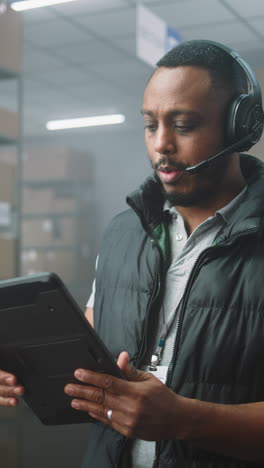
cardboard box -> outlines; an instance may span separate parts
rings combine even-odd
[[[93,157],[87,153],[81,152],[77,150],[68,148],[61,148],[47,147],[45,148],[31,148],[26,151],[24,161],[23,176],[25,180],[44,181],[42,180],[51,181],[64,179],[69,180],[77,179],[78,180],[93,181]],[[79,189],[77,185],[75,189]]]
[[[42,215],[54,214],[75,213],[77,203],[76,199],[68,198],[58,197],[55,190],[50,188],[42,189],[36,188],[24,187],[23,192],[23,212],[26,214],[44,214]]]
[[[0,70],[2,71],[6,70],[8,74],[8,72],[15,73],[19,73],[21,70],[22,40],[22,15],[14,11],[8,7],[5,13],[0,15]]]
[[[75,217],[61,217],[57,218],[55,217],[49,217],[38,219],[22,219],[22,242],[24,247],[52,247],[71,246],[75,245]]]
[[[44,263],[45,271],[49,271],[57,273],[65,283],[70,283],[76,280],[76,257],[74,252],[70,251],[50,251],[44,253],[43,259]]]
[[[0,279],[6,279],[11,278],[16,276],[16,241],[14,237],[1,235],[0,238],[0,256],[1,260],[0,265]]]
[[[14,204],[16,203],[16,179],[17,173],[15,164],[0,161],[0,203],[3,202]]]
[[[56,272],[66,284],[72,287],[73,283],[77,286],[87,288],[86,299],[88,299],[89,291],[89,284],[92,284],[95,273],[95,268],[94,261],[88,258],[83,257],[83,258],[78,257],[74,251],[59,251],[55,249],[50,249],[46,251],[41,251],[37,249],[25,249],[22,254],[21,259],[21,275],[30,275],[42,272]]]
[[[41,246],[50,246],[52,241],[52,236],[53,224],[52,219],[48,218],[43,219],[39,220],[22,219],[22,245],[26,247]]]
[[[0,109],[0,139],[6,141],[6,142],[13,141],[17,140],[19,136],[19,114],[16,112],[1,108]],[[1,19],[1,14],[0,17]]]
[[[31,249],[29,250],[25,250],[22,254],[21,261],[21,265],[22,275],[29,275],[41,272],[54,272],[58,274],[62,279],[66,283],[70,283],[76,280],[76,257],[74,251],[56,251],[55,249],[51,249],[44,252],[36,249]]]
[[[38,251],[37,249],[30,249],[22,251],[21,256],[21,274],[22,276],[26,275],[30,275],[44,271],[43,258],[43,253]]]
[[[25,187],[23,189],[23,214],[43,214],[51,212],[52,208],[53,192],[51,189],[45,189],[47,190],[39,189],[38,190]]]
[[[58,213],[62,214],[65,213],[70,213],[74,214],[77,213],[78,200],[73,198],[67,197],[69,198],[60,197],[55,194],[54,194],[52,199],[52,203],[51,212],[54,213]]]

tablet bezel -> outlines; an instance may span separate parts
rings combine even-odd
[[[72,374],[75,369],[81,367],[111,374],[120,378],[124,376],[110,353],[85,317],[81,309],[61,279],[54,273],[42,273],[25,277],[20,277],[0,282],[0,366],[3,370],[14,373],[17,377],[19,382],[25,386],[26,391],[22,398],[44,424],[51,425],[80,423],[94,421],[88,414],[74,410],[71,406],[71,398],[62,391],[66,383],[79,383]]]

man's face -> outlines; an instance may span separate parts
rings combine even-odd
[[[145,123],[145,142],[152,165],[161,181],[167,195],[174,205],[185,206],[190,206],[204,203],[209,196],[216,191],[220,181],[223,179],[229,164],[230,156],[220,159],[208,168],[195,175],[188,175],[184,170],[187,166],[192,166],[212,156],[224,148],[224,120],[227,103],[230,97],[228,90],[212,88],[210,77],[208,71],[200,67],[183,66],[185,67],[168,68],[162,67],[156,70],[145,90],[142,111]]]

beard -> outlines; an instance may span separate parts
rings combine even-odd
[[[224,157],[221,161],[216,161],[212,168],[206,169],[205,174],[200,175],[200,183],[204,177],[204,181],[190,191],[189,192],[177,191],[177,187],[172,182],[171,186],[175,189],[171,191],[166,191],[159,177],[157,172],[160,166],[168,161],[170,159],[165,156],[160,158],[155,164],[150,161],[151,166],[155,173],[155,177],[160,183],[164,200],[168,200],[171,205],[174,206],[190,207],[199,205],[199,206],[208,204],[208,200],[214,198],[217,191],[216,188],[226,172],[228,167],[228,159]],[[183,170],[184,171],[188,166],[181,163],[177,163],[169,161],[169,165],[179,171]],[[192,175],[188,177],[196,177]],[[208,180],[210,180],[210,184],[208,184]]]
[[[213,191],[208,188],[206,189],[196,189],[191,192],[187,193],[183,193],[175,191],[171,192],[166,191],[162,185],[162,191],[164,199],[169,201],[169,203],[173,206],[192,207],[190,206],[200,205],[204,202],[208,201],[212,195]]]

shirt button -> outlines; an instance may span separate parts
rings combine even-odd
[[[179,241],[183,240],[183,236],[181,234],[177,234],[179,235],[176,235],[176,240]]]

